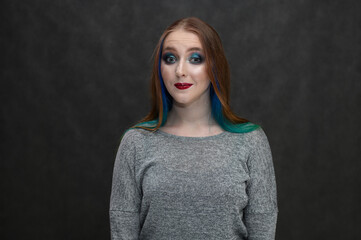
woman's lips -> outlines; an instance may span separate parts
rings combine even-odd
[[[186,83],[177,83],[173,85],[179,89],[184,90],[182,89],[186,89],[192,86],[194,84]]]

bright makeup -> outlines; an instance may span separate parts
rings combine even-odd
[[[193,52],[190,57],[187,58],[187,62],[191,63],[192,64],[199,64],[203,63],[204,59],[204,57],[200,54],[196,52]],[[162,57],[166,64],[174,64],[177,60],[176,56],[173,54],[169,52],[166,53],[162,56],[164,57]]]
[[[181,90],[187,89],[193,85],[194,84],[186,83],[178,83],[174,84],[174,86]]]

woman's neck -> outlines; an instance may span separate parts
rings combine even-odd
[[[167,121],[165,125],[160,129],[167,132],[178,135],[189,136],[205,136],[214,135],[224,131],[216,122],[212,116],[210,99],[209,101],[195,102],[191,105],[185,106],[175,103],[173,105],[171,111],[168,112]]]

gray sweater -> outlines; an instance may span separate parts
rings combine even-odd
[[[261,128],[248,133],[238,133],[224,132],[214,136],[202,137],[186,137],[173,135],[159,130],[153,133],[142,129],[131,129],[126,132],[121,142],[115,159],[110,206],[111,239],[141,239],[158,240],[169,239],[173,240],[188,239],[194,240],[208,239],[258,239],[274,239],[275,235],[278,210],[276,184],[271,152],[268,140],[263,130]]]

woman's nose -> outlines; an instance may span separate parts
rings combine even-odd
[[[186,71],[185,62],[183,61],[179,61],[179,62],[176,69],[176,75],[179,77],[186,76]]]

